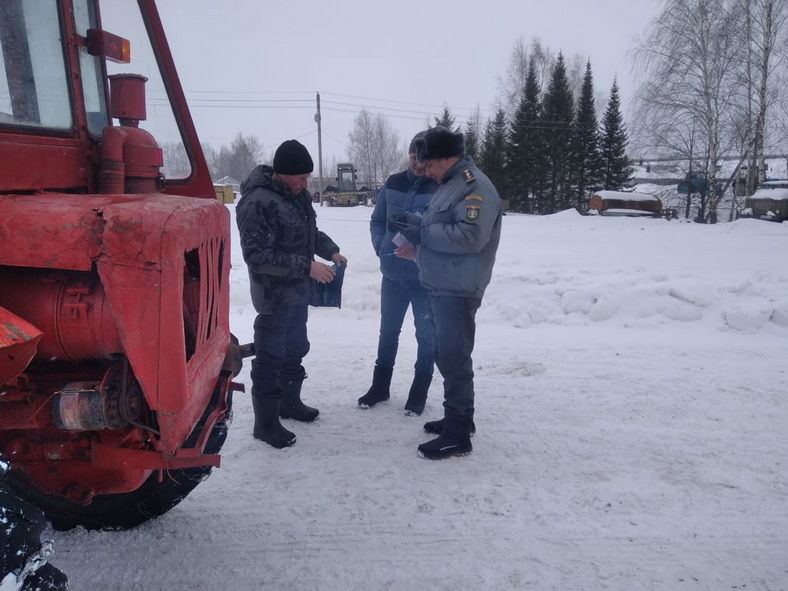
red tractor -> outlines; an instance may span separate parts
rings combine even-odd
[[[130,528],[173,507],[220,463],[219,450],[226,437],[234,375],[240,370],[240,351],[229,333],[230,218],[226,208],[218,203],[154,1],[138,0],[138,18],[143,23],[190,166],[183,178],[169,180],[162,175],[162,151],[152,135],[138,126],[146,118],[145,77],[133,74],[107,75],[107,61],[129,63],[130,41],[102,29],[98,0],[1,0],[0,5],[0,451],[14,466],[5,481],[15,492],[43,509],[55,528]]]

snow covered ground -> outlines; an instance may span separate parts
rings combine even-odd
[[[437,463],[417,457],[416,446],[427,439],[421,423],[442,416],[440,382],[434,382],[423,418],[406,417],[402,411],[415,357],[412,322],[406,318],[390,401],[367,411],[356,408],[356,400],[369,386],[377,346],[379,273],[368,239],[369,208],[318,208],[318,225],[338,242],[349,259],[341,310],[311,309],[305,400],[321,408],[321,420],[309,426],[287,421],[299,439],[294,447],[279,451],[251,438],[252,418],[248,394],[235,395],[235,416],[219,468],[170,514],[127,532],[48,532],[55,541],[54,563],[69,574],[74,590],[404,590],[435,589],[786,590],[788,579],[788,226],[750,220],[712,226],[652,219],[582,217],[571,211],[547,217],[507,215],[493,279],[479,313],[475,355],[477,408],[473,455]],[[232,327],[243,343],[251,340],[254,314],[249,301],[247,276],[234,233]],[[238,379],[249,386],[248,364]]]

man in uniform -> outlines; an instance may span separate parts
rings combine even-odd
[[[472,354],[475,336],[475,315],[490,279],[500,237],[502,214],[499,194],[490,179],[476,167],[471,158],[466,156],[463,135],[439,126],[428,130],[417,146],[417,157],[426,164],[426,173],[440,185],[422,217],[412,213],[401,213],[390,217],[390,225],[417,246],[416,257],[420,282],[429,290],[435,327],[436,353],[435,362],[444,379],[444,419],[425,423],[424,430],[439,436],[418,446],[419,454],[428,459],[441,459],[456,455],[466,455],[472,451],[470,436],[474,430],[474,395]]]

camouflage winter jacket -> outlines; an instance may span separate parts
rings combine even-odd
[[[258,313],[271,314],[276,307],[309,302],[309,272],[315,253],[328,261],[340,248],[325,234],[317,229],[315,212],[312,206],[310,194],[306,190],[294,196],[287,186],[273,178],[273,170],[270,166],[262,165],[255,168],[241,186],[242,196],[236,207],[236,217],[244,259],[248,267],[253,305]]]

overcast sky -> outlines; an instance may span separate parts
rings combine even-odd
[[[258,136],[269,159],[280,141],[298,137],[317,159],[317,127],[314,121],[316,91],[321,92],[324,165],[344,158],[353,120],[363,105],[372,113],[384,113],[399,134],[402,146],[446,105],[462,124],[478,104],[484,121],[500,97],[499,77],[505,74],[515,42],[539,38],[544,46],[572,57],[576,53],[591,60],[597,92],[605,97],[616,75],[625,104],[635,91],[630,55],[635,35],[642,34],[661,3],[647,0],[457,0],[453,2],[403,0],[386,4],[359,0],[311,1],[227,0],[158,0],[159,8],[201,139],[219,148],[239,132]]]

